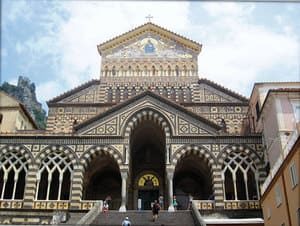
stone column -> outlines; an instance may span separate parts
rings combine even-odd
[[[127,145],[124,147],[125,159],[125,164],[129,164],[130,155],[129,157],[130,154],[130,151],[128,146]]]
[[[127,184],[128,172],[127,170],[125,171],[121,171],[122,184],[121,191],[121,205],[119,209],[119,212],[126,212],[126,208],[127,192]]]
[[[166,145],[166,149],[165,152],[166,150],[165,156],[166,160],[166,164],[170,164],[170,159],[169,155],[170,151],[170,145]]]
[[[74,168],[73,174],[71,180],[72,180],[71,195],[71,199],[70,208],[73,209],[81,209],[81,201],[83,198],[84,177],[84,170],[85,172],[84,166],[80,164],[81,165],[75,165]]]
[[[174,172],[174,168],[169,168],[168,166],[167,170],[167,174],[168,186],[168,196],[169,204],[168,211],[170,212],[174,212],[175,210],[173,204],[173,182]]]
[[[34,208],[34,201],[38,196],[37,176],[38,172],[38,164],[30,164],[29,167],[26,178],[24,193],[24,197],[23,202],[24,203],[23,208],[27,208],[31,209]]]

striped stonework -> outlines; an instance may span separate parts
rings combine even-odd
[[[24,195],[24,208],[33,208],[33,201],[35,200],[36,196],[36,183],[38,167],[38,164],[34,163],[32,164],[31,164],[29,168],[28,173],[26,180],[25,190]]]
[[[74,166],[74,170],[72,179],[71,198],[70,197],[71,202],[71,206],[69,206],[73,209],[77,209],[80,208],[80,201],[82,200],[83,184],[83,175],[84,169],[83,164],[79,164]],[[82,161],[83,163],[83,160]]]

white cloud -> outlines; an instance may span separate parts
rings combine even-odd
[[[74,86],[92,78],[99,78],[100,64],[100,57],[95,46],[98,44],[130,30],[139,25],[145,22],[145,16],[150,13],[153,14],[155,22],[163,26],[170,28],[184,29],[188,22],[188,9],[189,3],[159,2],[153,4],[153,2],[100,2],[90,2],[74,1],[65,3],[65,9],[68,13],[70,19],[64,23],[61,24],[58,36],[57,38],[63,53],[62,58],[62,74],[65,80],[70,86]]]
[[[275,32],[270,28],[251,23],[249,19],[253,8],[249,9],[244,7],[238,6],[237,3],[224,3],[220,4],[212,3],[207,3],[204,8],[214,16],[214,20],[206,26],[202,27],[204,36],[203,50],[199,58],[199,71],[201,76],[206,77],[245,95],[249,95],[254,82],[266,80],[258,76],[264,73],[270,77],[270,72],[274,72],[274,68],[284,67],[287,68],[296,68],[299,63],[297,53],[298,45],[296,36],[290,33],[286,33],[284,27],[282,27],[283,32]],[[272,77],[274,81],[283,79],[283,76],[277,72]],[[282,23],[282,17],[277,16],[277,21]]]
[[[28,63],[25,67],[37,62],[46,57],[50,59],[54,59],[53,62],[58,74],[52,76],[52,80],[39,83],[37,87],[37,93],[40,99],[44,101],[51,99],[55,96],[83,83],[93,78],[99,78],[100,74],[100,58],[96,46],[100,43],[108,40],[146,22],[145,16],[150,13],[154,16],[153,21],[158,24],[172,30],[183,30],[189,24],[188,15],[188,9],[189,3],[185,2],[160,2],[153,4],[153,2],[99,2],[67,1],[57,3],[57,11],[51,11],[51,14],[40,23],[47,32],[31,37],[21,45],[17,43],[16,47],[19,52],[26,51],[30,53],[31,59],[28,59]],[[62,10],[68,19],[64,19],[57,14]]]
[[[23,0],[14,1],[4,0],[3,3],[4,5],[9,4],[10,6],[9,8],[8,6],[9,11],[5,12],[6,14],[6,19],[8,19],[8,21],[14,21],[20,17],[21,17],[25,20],[29,20],[31,18],[32,14],[31,15],[32,11],[30,9],[28,2],[27,2]],[[4,6],[2,7],[5,7],[6,9],[8,8]]]
[[[294,67],[297,62],[297,41],[294,28],[290,26],[282,15],[274,15],[274,23],[282,28],[283,32],[277,33],[270,28],[255,24],[249,18],[254,17],[255,4],[221,3],[193,3],[203,9],[211,16],[206,23],[197,22],[197,24],[192,24],[190,20],[190,2],[143,2],[135,1],[131,2],[69,1],[56,2],[52,9],[39,22],[45,32],[40,32],[29,38],[22,45],[17,42],[16,47],[20,52],[29,52],[32,59],[28,59],[26,67],[35,63],[46,64],[40,59],[51,59],[47,66],[54,68],[57,73],[50,78],[46,78],[44,82],[39,82],[37,88],[39,98],[45,101],[93,78],[99,78],[100,64],[101,60],[96,48],[98,44],[130,30],[146,22],[145,16],[150,14],[154,17],[152,22],[180,34],[189,34],[188,38],[195,40],[203,44],[203,49],[199,59],[199,71],[201,77],[206,77],[238,92],[248,95],[254,81],[260,80],[258,75],[271,70],[278,65]],[[33,9],[23,2],[17,7],[23,6],[31,16]],[[24,9],[16,9],[10,16],[13,20]]]
[[[56,80],[52,80],[47,82],[41,83],[36,86],[36,91],[39,101],[42,101],[43,105],[43,108],[46,108],[46,106],[45,102],[61,94],[62,94],[61,91],[65,89],[64,84]],[[67,91],[66,89],[65,91]]]

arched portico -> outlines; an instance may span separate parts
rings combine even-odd
[[[191,149],[187,151],[176,161],[177,163],[175,169],[173,183],[173,190],[177,200],[179,209],[188,209],[189,198],[190,194],[194,199],[201,200],[205,200],[212,199],[213,195],[213,189],[212,172],[210,167],[209,162],[197,147],[196,149]]]
[[[128,204],[130,209],[138,209],[138,199],[141,199],[142,209],[151,209],[151,203],[158,199],[160,194],[165,196],[165,175],[166,151],[166,131],[169,127],[163,127],[162,124],[158,123],[150,117],[141,117],[130,131],[129,143],[130,157],[130,169],[129,200]],[[144,115],[142,111],[140,115]]]
[[[119,161],[112,156],[109,152],[109,150],[106,151],[100,148],[95,148],[89,152],[89,161],[83,174],[83,196],[82,194],[84,200],[105,200],[109,195],[111,198],[110,209],[119,209],[121,202],[121,192],[122,182],[119,164],[118,163]]]

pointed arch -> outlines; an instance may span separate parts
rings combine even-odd
[[[33,158],[31,154],[28,149],[21,145],[19,146],[15,146],[7,145],[0,149],[0,199],[23,199],[25,188],[25,183],[29,168],[29,165],[33,162]]]
[[[172,129],[171,124],[167,118],[160,112],[155,109],[151,108],[144,108],[133,113],[127,120],[123,125],[121,129],[121,135],[122,133],[124,137],[129,137],[131,133],[142,121],[147,120],[151,120],[161,127],[165,134],[166,138],[171,136]]]
[[[222,166],[222,177],[224,192],[224,200],[255,200],[259,199],[259,189],[260,173],[260,169],[262,169],[262,162],[256,153],[248,147],[241,145],[229,145],[224,148],[218,157],[218,161]]]
[[[39,169],[37,173],[37,188],[36,195],[35,199],[42,200],[69,200],[71,196],[71,179],[74,171],[74,167],[78,162],[77,156],[73,150],[66,146],[54,145],[52,146],[48,146],[42,150],[40,154],[36,158],[36,162]]]
[[[94,145],[85,151],[82,155],[80,159],[80,163],[85,169],[87,168],[89,163],[96,157],[100,155],[104,155],[109,156],[116,161],[119,167],[121,165],[123,161],[123,157],[121,153],[115,148],[109,145],[108,146],[104,146]]]
[[[192,155],[196,155],[204,159],[207,164],[211,169],[212,167],[212,165],[216,163],[215,158],[212,154],[208,149],[201,145],[185,145],[180,148],[174,153],[172,154],[171,159],[172,164],[176,165],[180,160],[187,156]]]
[[[185,145],[178,149],[172,156],[171,160],[171,164],[175,165],[174,182],[174,188],[176,195],[177,200],[180,199],[179,202],[185,207],[183,208],[188,208],[189,199],[189,195],[191,195],[196,199],[208,200],[214,193],[214,166],[215,161],[209,150],[201,145]]]

